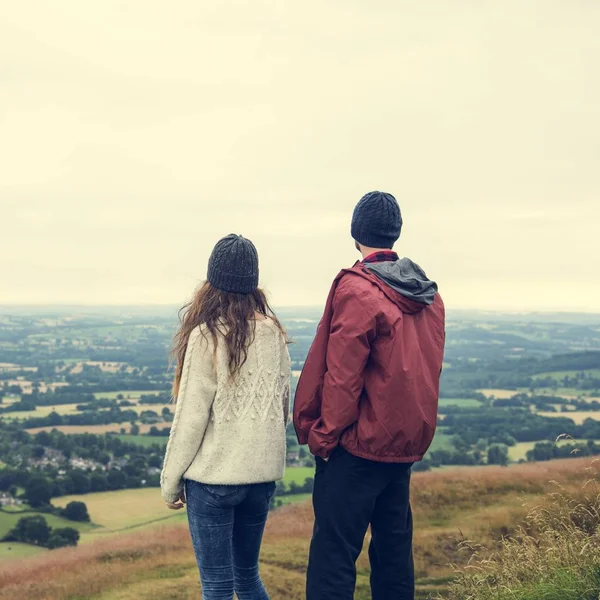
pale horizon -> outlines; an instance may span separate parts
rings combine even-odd
[[[205,276],[208,257],[216,240],[234,231],[255,241],[260,257],[261,281],[275,307],[322,307],[334,276],[359,258],[350,236],[350,218],[356,202],[368,191],[380,188],[397,196],[405,225],[396,251],[417,261],[437,284],[448,309],[506,312],[600,312],[600,170],[600,80],[600,4],[577,0],[510,0],[496,5],[467,0],[418,4],[395,0],[289,4],[263,0],[250,5],[239,0],[207,6],[184,0],[173,11],[154,1],[86,3],[68,0],[58,6],[37,0],[25,0],[0,9],[0,277],[0,306],[181,306]]]

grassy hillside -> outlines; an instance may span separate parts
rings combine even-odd
[[[164,600],[174,598],[199,599],[198,578],[185,523],[150,526],[124,533],[123,524],[131,522],[132,514],[152,512],[149,497],[130,503],[123,497],[120,515],[117,503],[109,508],[89,502],[92,520],[120,533],[106,533],[76,549],[63,549],[32,558],[0,565],[0,600],[18,597],[22,600],[130,600],[141,598]],[[527,503],[548,503],[547,493],[557,490],[556,481],[566,491],[578,492],[590,476],[584,470],[590,463],[590,459],[572,459],[540,464],[527,464],[507,468],[495,467],[465,469],[415,474],[413,484],[413,500],[415,519],[415,553],[418,595],[421,600],[448,593],[448,585],[455,575],[450,563],[463,567],[471,557],[469,551],[460,551],[461,544],[467,539],[491,548],[480,553],[483,558],[498,547],[502,537],[515,532],[528,513]],[[273,600],[300,600],[304,598],[304,572],[312,525],[312,511],[309,502],[281,508],[270,516],[263,549],[263,574]],[[366,600],[371,597],[368,589],[368,560],[364,553],[359,560],[359,575],[356,600]],[[544,596],[526,596],[531,600],[537,600]]]

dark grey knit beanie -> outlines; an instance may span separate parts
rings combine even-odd
[[[218,241],[209,259],[207,279],[215,288],[232,293],[248,294],[252,293],[257,289],[259,279],[258,254],[253,242],[239,235],[231,234]]]
[[[364,246],[372,248],[392,248],[400,236],[402,225],[402,219],[399,206],[394,196],[388,193],[377,191],[366,193],[358,203],[353,214],[351,229],[353,239]]]

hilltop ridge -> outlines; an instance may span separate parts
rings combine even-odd
[[[465,537],[495,549],[501,538],[514,532],[527,513],[527,505],[546,502],[545,494],[556,490],[556,482],[566,490],[577,491],[585,483],[591,459],[570,459],[508,467],[458,468],[414,475],[413,498],[415,521],[415,552],[418,598],[424,600],[445,592],[454,575],[450,563],[465,565],[469,554],[458,550]],[[172,598],[199,599],[197,572],[186,526],[179,524],[146,528],[107,536],[97,541],[72,549],[63,549],[25,560],[0,564],[0,600],[18,598],[25,600],[130,600],[137,598],[164,600]],[[309,502],[277,509],[269,519],[262,556],[263,572],[273,600],[301,600],[304,596],[304,572],[312,525],[312,509]],[[359,576],[356,599],[368,599],[368,561],[363,552],[358,565]]]

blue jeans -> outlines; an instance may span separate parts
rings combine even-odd
[[[200,573],[203,600],[233,600],[234,590],[239,600],[270,600],[260,578],[258,563],[261,544],[270,502],[275,490],[275,483],[229,486],[203,484],[188,480],[186,486],[188,520],[194,549]]]

